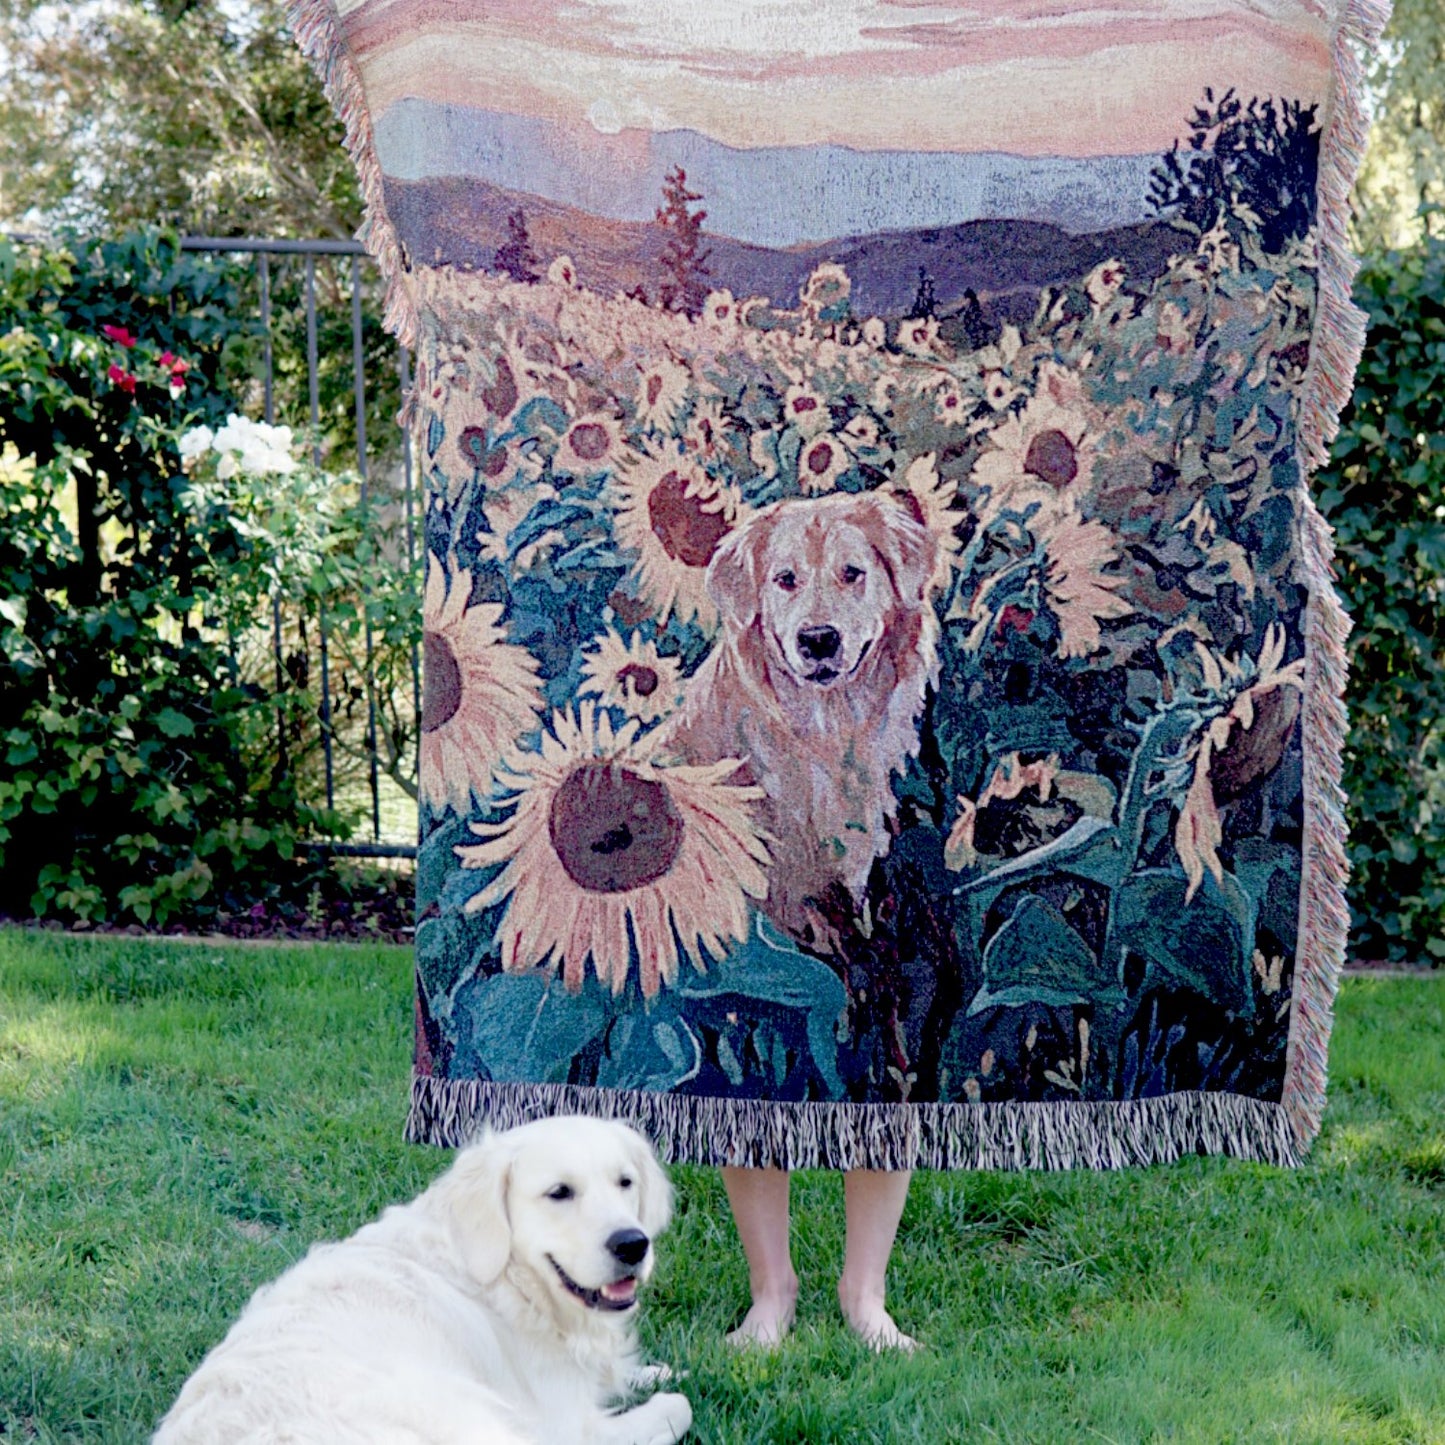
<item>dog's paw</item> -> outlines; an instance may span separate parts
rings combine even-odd
[[[658,1408],[658,1418],[659,1432],[649,1437],[648,1445],[672,1445],[683,1438],[691,1429],[693,1417],[691,1406],[686,1396],[676,1392],[654,1395],[648,1404]]]
[[[693,1417],[690,1403],[684,1395],[674,1392],[655,1395],[641,1404],[611,1418],[609,1430],[603,1438],[610,1445],[674,1445],[690,1431]]]

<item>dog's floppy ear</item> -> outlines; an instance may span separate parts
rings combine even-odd
[[[771,524],[771,508],[765,508],[735,528],[722,539],[709,563],[706,575],[706,587],[724,620],[735,631],[745,631],[758,616],[761,589],[760,554]]]
[[[870,541],[889,569],[898,595],[907,606],[922,604],[937,558],[937,541],[924,522],[921,509],[910,493],[869,492],[866,528]]]
[[[479,1283],[489,1284],[501,1277],[511,1253],[511,1227],[506,1203],[512,1163],[512,1152],[498,1135],[488,1132],[461,1152],[439,1184],[452,1233],[467,1270]]]
[[[628,1127],[628,1148],[632,1154],[639,1191],[639,1221],[644,1232],[653,1238],[663,1231],[671,1220],[673,1191],[670,1181],[658,1161],[651,1145],[639,1132]]]

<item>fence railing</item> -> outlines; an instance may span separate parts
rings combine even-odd
[[[318,258],[344,263],[349,277],[352,385],[356,463],[364,514],[378,481],[376,449],[368,444],[367,415],[369,394],[364,339],[362,266],[373,264],[359,242],[193,236],[182,239],[182,250],[214,254],[239,253],[254,258],[262,338],[262,407],[266,423],[276,423],[276,356],[273,341],[273,266],[277,258],[299,259],[306,334],[306,393],[314,462],[321,464],[321,369],[318,318]],[[382,770],[379,750],[374,643],[369,615],[364,624],[364,659],[366,784],[370,803],[370,841],[324,841],[311,845],[318,851],[344,856],[415,857],[415,844],[383,836]],[[324,610],[319,619],[320,702],[318,711],[327,810],[337,808],[336,728],[328,621]],[[418,563],[417,501],[410,438],[403,431],[395,457],[406,564],[414,574]],[[277,698],[283,697],[287,682],[282,601],[273,597],[271,635]],[[421,671],[417,647],[411,646],[411,686],[414,717],[421,718]],[[277,724],[278,765],[284,771],[289,763],[285,711],[278,705]],[[410,355],[400,346],[396,356],[397,379],[403,396],[410,387]]]

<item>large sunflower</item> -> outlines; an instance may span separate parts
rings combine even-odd
[[[712,478],[673,448],[658,452],[635,453],[613,478],[617,507],[615,525],[619,543],[639,556],[634,571],[639,592],[661,619],[673,611],[683,623],[695,618],[709,631],[716,623],[716,610],[704,586],[707,567],[718,545],[736,523],[742,504],[733,488]]]
[[[639,742],[636,720],[615,733],[605,710],[595,708],[590,717],[556,714],[538,753],[514,753],[501,770],[516,798],[512,815],[498,825],[471,824],[483,842],[455,848],[464,868],[503,867],[465,907],[471,913],[509,900],[497,937],[504,969],[521,973],[543,965],[559,969],[569,990],[581,989],[589,956],[597,978],[618,994],[625,985],[635,948],[642,991],[648,998],[675,981],[683,957],[699,970],[747,933],[749,901],[766,895],[767,847],[752,818],[762,789],[728,782],[741,764],[731,758],[703,767],[658,760],[656,732]]]
[[[420,786],[423,797],[435,810],[450,806],[463,815],[470,809],[472,792],[486,792],[493,768],[520,735],[536,727],[541,704],[536,661],[526,649],[507,642],[500,621],[502,609],[498,604],[467,605],[472,583],[471,573],[460,571],[448,581],[444,570],[433,561],[428,566],[424,602],[424,690],[421,722]]]

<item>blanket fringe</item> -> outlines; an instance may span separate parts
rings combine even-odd
[[[1194,1154],[1221,1154],[1288,1167],[1300,1163],[1294,1130],[1280,1105],[1236,1094],[1188,1092],[1132,1101],[905,1105],[767,1101],[556,1085],[454,1080],[419,1074],[414,1077],[406,1137],[411,1142],[458,1148],[486,1127],[505,1129],[540,1117],[574,1113],[625,1120],[650,1136],[664,1161],[720,1166],[849,1169],[1112,1169],[1169,1162]]]
[[[364,204],[364,219],[355,236],[377,261],[386,285],[384,324],[403,346],[414,347],[418,333],[416,308],[407,282],[408,264],[401,242],[385,208],[383,172],[376,152],[374,130],[360,76],[342,38],[333,0],[289,0],[288,11],[294,37],[323,84],[324,90],[345,130],[345,145],[357,173]]]
[[[1350,925],[1345,889],[1349,873],[1341,773],[1347,721],[1343,699],[1347,669],[1345,643],[1351,624],[1333,587],[1333,533],[1306,489],[1301,516],[1302,564],[1310,598],[1305,621],[1306,670],[1303,709],[1305,819],[1300,916],[1286,1072],[1281,1105],[1301,1152],[1319,1131],[1325,1103],[1327,1058],[1333,1008]],[[1321,151],[1318,196],[1320,217],[1319,304],[1302,399],[1300,453],[1306,475],[1325,462],[1353,384],[1366,333],[1366,316],[1350,297],[1359,264],[1347,241],[1350,195],[1368,135],[1362,56],[1376,45],[1390,14],[1390,0],[1346,0],[1334,38],[1332,99]]]

